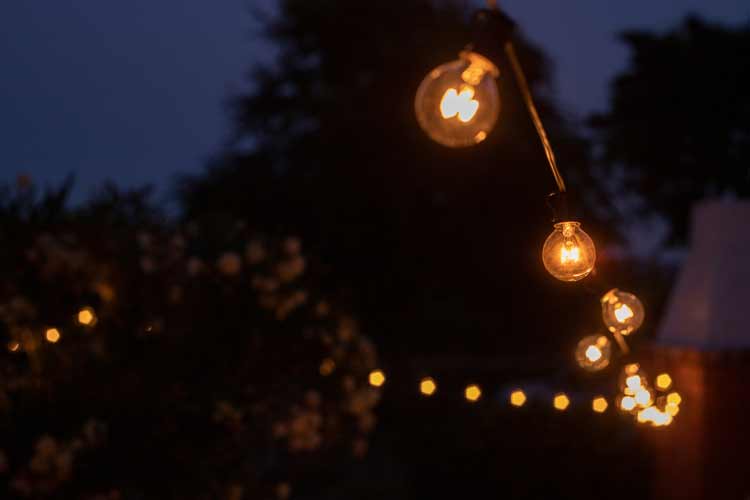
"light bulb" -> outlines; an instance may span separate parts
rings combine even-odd
[[[605,368],[609,365],[611,356],[611,344],[608,338],[602,335],[592,335],[584,338],[578,343],[575,354],[576,360],[581,367],[589,371],[597,371]]]
[[[500,104],[499,92],[495,80],[499,75],[499,71],[490,60],[474,52],[462,52],[458,60],[437,67],[428,74],[419,86],[415,100],[415,110],[418,121],[423,130],[435,141],[448,147],[466,147],[482,142],[495,125],[499,114]]]
[[[561,281],[572,282],[581,280],[590,274],[594,267],[596,259],[596,252],[594,244],[590,237],[580,227],[580,222],[562,222],[554,225],[554,231],[547,239],[544,244],[542,256],[543,262],[548,272]]]
[[[644,307],[640,300],[633,294],[616,289],[612,289],[601,298],[603,321],[611,332],[624,335],[628,335],[636,330],[642,325],[645,315]]]

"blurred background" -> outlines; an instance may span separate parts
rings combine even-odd
[[[3,498],[163,499],[168,498],[469,498],[749,498],[743,419],[748,393],[742,384],[750,338],[742,313],[750,295],[750,267],[747,263],[750,165],[750,5],[736,0],[675,0],[660,2],[499,2],[520,25],[518,51],[563,172],[598,251],[596,272],[577,286],[553,280],[541,265],[541,246],[553,227],[545,199],[555,183],[509,67],[500,65],[501,116],[493,132],[476,148],[450,149],[429,141],[414,117],[414,94],[432,68],[453,60],[472,39],[470,18],[482,1],[414,0],[363,2],[289,0],[113,4],[84,0],[72,3],[18,2],[0,5],[0,84],[2,285],[0,289],[0,334],[8,349],[0,357],[0,475]],[[572,354],[580,337],[602,332],[600,294],[614,286],[635,293],[646,306],[646,322],[629,340],[632,350],[595,375],[579,369]],[[617,411],[618,372],[625,363],[639,363],[652,375],[668,370],[685,401],[673,424],[664,430],[645,427]],[[520,409],[508,404],[509,393],[523,387],[528,400]],[[601,394],[610,402],[604,413],[592,412],[591,399]],[[468,403],[464,390],[471,383],[482,389],[480,400]],[[571,407],[553,409],[553,395],[565,392]],[[436,382],[435,394],[419,394],[425,376]]]

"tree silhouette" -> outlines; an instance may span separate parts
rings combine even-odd
[[[745,196],[750,195],[750,97],[747,92],[750,82],[750,28],[747,24],[734,28],[709,23],[689,16],[679,27],[663,35],[640,31],[628,31],[621,36],[631,52],[629,67],[613,81],[609,112],[591,118],[591,122],[603,147],[602,159],[609,177],[622,175],[622,188],[628,193],[638,193],[641,197],[639,208],[642,213],[656,212],[671,221],[673,242],[683,242],[686,236],[689,211],[694,201],[705,197],[731,194]]]

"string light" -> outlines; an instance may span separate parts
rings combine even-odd
[[[9,351],[14,353],[19,351],[20,349],[20,343],[16,341],[10,341],[7,346]]]
[[[673,404],[679,406],[682,402],[682,398],[680,394],[676,392],[674,392],[667,395],[667,403],[669,404]]]
[[[466,147],[482,142],[493,128],[499,115],[500,103],[499,94],[495,80],[499,75],[499,71],[491,61],[478,53],[467,51],[461,53],[458,60],[437,67],[428,74],[419,86],[415,100],[415,110],[419,124],[429,137],[441,144],[451,147]]]
[[[419,385],[420,393],[425,396],[430,396],[434,395],[437,390],[437,385],[434,379],[430,377],[426,377],[421,380]]]
[[[655,384],[657,388],[662,391],[667,391],[672,387],[673,383],[672,379],[670,375],[666,373],[662,373],[656,377]]]
[[[90,327],[94,326],[97,322],[97,318],[94,310],[90,307],[84,307],[77,313],[76,317],[77,323],[83,326]]]
[[[568,396],[564,393],[560,393],[554,396],[553,405],[556,410],[563,411],[567,410],[570,404],[570,400]]]
[[[583,338],[578,344],[575,353],[577,363],[583,368],[590,371],[596,371],[604,369],[609,365],[611,356],[611,344],[608,338],[602,335],[594,335]]]
[[[48,342],[52,343],[56,343],[60,340],[61,336],[60,331],[56,328],[48,328],[45,332],[45,338]]]
[[[380,387],[384,385],[386,381],[385,373],[382,370],[378,369],[370,372],[368,379],[370,385],[374,387]]]
[[[621,398],[620,403],[620,408],[624,411],[628,412],[633,410],[636,408],[637,404],[635,400],[632,396],[626,396]]]
[[[598,413],[602,413],[606,411],[609,405],[607,401],[603,396],[599,396],[592,400],[592,408],[594,412]]]
[[[523,407],[527,400],[527,396],[520,388],[511,392],[510,397],[510,404],[515,407]]]
[[[645,316],[645,310],[642,303],[635,295],[615,288],[606,293],[601,299],[603,320],[605,324],[612,333],[618,333],[626,336],[637,330],[643,323]]]
[[[589,275],[594,267],[596,259],[596,252],[594,244],[590,237],[580,227],[580,223],[570,221],[555,223],[553,231],[544,243],[542,254],[542,259],[545,267],[550,274],[561,281],[570,282],[578,281]]]
[[[471,384],[466,387],[464,391],[464,396],[467,401],[472,402],[477,402],[481,398],[482,394],[481,388],[475,384]]]
[[[322,376],[328,376],[332,374],[335,369],[335,362],[330,358],[325,358],[321,363],[319,371]]]

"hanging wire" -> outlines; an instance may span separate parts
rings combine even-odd
[[[509,41],[505,45],[505,52],[510,61],[522,94],[524,100],[543,146],[545,151],[546,156],[559,191],[563,194],[566,190],[565,182],[557,166],[555,155],[534,102],[528,82],[518,59],[513,43]]]

